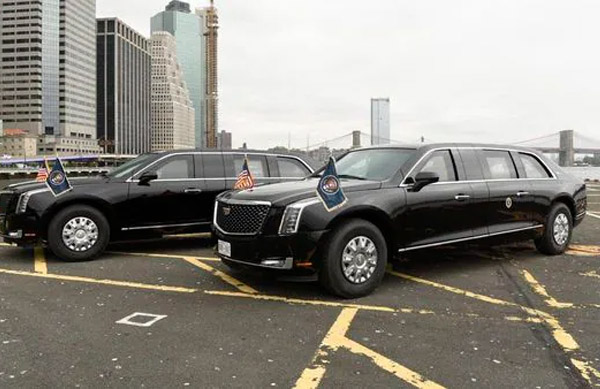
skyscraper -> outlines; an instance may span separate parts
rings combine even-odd
[[[197,14],[191,13],[189,4],[178,0],[172,0],[164,10],[151,18],[151,33],[162,31],[168,32],[175,37],[177,49],[177,57],[182,69],[183,73],[195,111],[196,147],[206,147],[206,117],[205,113],[206,107],[205,101],[206,89],[206,46],[204,37],[205,27],[204,16]]]
[[[177,60],[176,40],[169,32],[157,32],[152,34],[151,40],[152,50],[151,116],[151,147],[153,151],[191,148],[195,147],[194,109],[183,75],[182,69]]]
[[[371,144],[373,145],[390,144],[390,98],[373,98],[371,101]]]
[[[0,114],[3,118],[5,127],[24,129],[32,134],[43,136],[39,143],[38,151],[44,153],[66,153],[97,152],[96,133],[96,97],[95,0],[51,0],[37,1],[15,0],[0,0],[2,15],[0,22],[0,35],[2,43],[0,78]]]
[[[204,32],[206,48],[205,64],[206,74],[205,98],[206,118],[206,146],[209,148],[214,148],[218,146],[218,59],[218,17],[216,9],[214,6],[214,0],[211,0],[211,6],[196,10],[196,13],[203,17],[205,30]]]
[[[106,18],[97,20],[97,78],[98,82],[97,95],[97,135],[100,145],[106,153],[126,154],[138,154],[150,151],[150,104],[151,62],[150,41],[116,18]]]

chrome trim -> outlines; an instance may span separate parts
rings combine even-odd
[[[297,233],[302,214],[305,208],[312,205],[319,203],[321,201],[317,197],[313,197],[298,201],[287,206],[286,207],[283,214],[278,231],[278,235],[288,236]],[[282,230],[288,209],[289,208],[294,208],[299,209],[298,216],[294,227],[294,231],[290,233],[282,233]]]
[[[398,252],[403,252],[416,250],[426,248],[439,246],[449,244],[462,242],[490,237],[512,233],[530,230],[536,229],[544,227],[544,224],[527,227],[498,232],[470,237],[456,239],[440,242],[430,244],[408,247],[399,249]]]
[[[266,205],[272,208],[272,203],[268,201],[242,200],[234,200],[230,199],[226,201],[222,200],[216,200],[215,203],[213,215],[213,226],[219,231],[225,235],[238,236],[256,236],[261,232],[259,231],[252,233],[238,233],[228,232],[224,230],[218,225],[217,221],[217,217],[218,203],[221,202],[225,204],[240,205]]]
[[[587,211],[584,211],[580,213],[575,216],[575,219],[579,219],[584,217],[586,215]]]
[[[439,182],[431,184],[432,185],[459,183],[492,182],[490,181],[514,181],[537,180],[556,180],[557,177],[554,171],[536,154],[525,150],[520,150],[511,148],[495,147],[479,147],[475,146],[471,147],[459,147],[448,146],[446,147],[440,147],[429,150],[411,167],[399,186],[400,187],[407,187],[411,184],[406,184],[406,179],[411,176],[411,175],[419,164],[430,154],[436,151],[445,150],[449,151],[453,149],[460,150],[485,150],[502,151],[520,153],[526,154],[532,156],[542,163],[547,170],[553,176],[546,178],[521,178],[499,179],[491,179],[471,180]]]
[[[203,225],[210,224],[210,222],[194,222],[192,223],[171,224],[157,225],[147,226],[143,226],[125,227],[121,228],[121,231],[139,230],[150,229],[163,228],[178,227],[182,227],[199,225]]]
[[[38,189],[25,192],[20,195],[18,200],[17,205],[15,212],[15,213],[20,214],[25,213],[23,212],[19,212],[20,207],[21,209],[22,201],[25,201],[25,212],[29,201],[33,195],[39,194],[41,193],[50,192],[50,189],[46,187],[47,188]],[[6,193],[4,192],[0,192],[1,193]],[[10,192],[13,193],[15,192]]]
[[[218,255],[219,257],[224,258],[230,261],[241,264],[246,265],[257,267],[272,269],[289,270],[293,268],[293,258],[289,257],[285,258],[285,262],[283,267],[266,266],[266,265],[261,264],[242,261],[238,260],[219,254]]]

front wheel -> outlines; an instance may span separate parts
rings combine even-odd
[[[109,224],[106,218],[101,212],[94,208],[86,205],[72,205],[62,210],[55,215],[49,224],[48,233],[48,244],[52,252],[59,258],[66,261],[85,261],[94,259],[104,251],[109,242],[110,234]]]
[[[335,229],[323,248],[323,260],[319,273],[319,281],[329,292],[344,298],[354,298],[368,295],[377,288],[384,276],[387,262],[387,245],[381,231],[373,224],[365,220],[355,219],[343,223]]]
[[[562,203],[556,203],[551,209],[545,222],[543,235],[536,239],[535,242],[537,249],[542,253],[548,255],[557,255],[565,252],[571,240],[573,225],[572,216],[568,207]]]

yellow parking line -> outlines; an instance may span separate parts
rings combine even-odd
[[[433,314],[433,311],[421,310],[415,310],[406,308],[398,310],[389,307],[381,306],[364,305],[356,304],[349,304],[337,302],[318,300],[309,300],[262,294],[251,294],[235,292],[219,291],[203,291],[207,294],[230,297],[241,297],[267,301],[276,301],[290,304],[305,305],[311,305],[335,307],[370,310],[371,311],[396,312],[410,313],[429,314]]]
[[[384,356],[346,337],[347,332],[358,310],[357,308],[344,308],[324,338],[312,361],[310,366],[305,369],[296,383],[295,388],[302,389],[313,389],[318,387],[326,371],[326,366],[328,362],[327,358],[330,351],[335,351],[340,348],[344,348],[355,354],[365,356],[371,360],[378,367],[394,375],[398,378],[418,388],[427,389],[443,389],[444,387],[436,383]]]
[[[578,273],[583,276],[596,278],[600,279],[600,274],[598,274],[596,270],[585,273]]]
[[[65,275],[36,273],[30,272],[5,269],[0,268],[0,274],[4,274],[26,276],[65,281],[69,281],[116,286],[133,288],[150,290],[185,293],[193,293],[199,291],[196,289],[183,287],[160,285],[156,285],[132,282],[121,281],[106,279],[97,279],[85,277]]]
[[[44,251],[44,247],[36,245],[34,248],[34,268],[35,272],[39,273],[46,274],[48,273],[47,264]]]
[[[586,362],[579,360],[575,359],[571,359],[571,361],[580,371],[585,380],[590,384],[590,386],[600,387],[600,382],[594,384],[593,381],[600,381],[600,375],[600,371],[591,366],[590,362]],[[594,377],[595,379],[591,378]]]
[[[193,265],[211,273],[212,274],[218,277],[225,282],[233,286],[239,290],[244,293],[251,294],[255,294],[259,293],[258,291],[248,285],[237,279],[221,271],[216,269],[209,265],[200,261],[193,257],[182,257],[182,259]]]
[[[15,245],[3,242],[0,242],[0,246],[7,247],[18,247]]]
[[[124,252],[118,251],[107,251],[107,254],[130,256],[152,257],[161,258],[177,259],[194,258],[198,260],[207,261],[212,261],[217,262],[221,260],[216,257],[207,257],[191,256],[187,256],[176,254],[169,254],[147,253]]]
[[[568,303],[560,302],[550,296],[545,287],[545,286],[538,282],[530,272],[524,269],[521,272],[526,281],[529,283],[534,292],[543,297],[545,302],[550,306],[556,308],[569,308],[575,305],[572,303]]]
[[[530,315],[540,317],[550,329],[555,340],[563,349],[566,353],[572,351],[579,349],[579,345],[571,335],[567,333],[556,318],[549,314],[540,310],[528,307],[512,302],[506,301],[461,289],[431,281],[399,272],[388,270],[389,273],[395,276],[413,281],[467,297],[472,298],[492,304],[517,307]]]

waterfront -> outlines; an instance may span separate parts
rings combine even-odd
[[[567,167],[562,169],[573,175],[582,179],[600,180],[600,167],[593,167],[587,166],[589,167]]]

